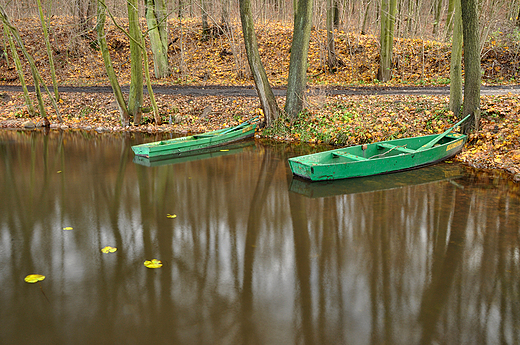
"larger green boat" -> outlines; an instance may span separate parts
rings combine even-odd
[[[135,155],[152,159],[163,159],[164,157],[184,154],[189,153],[195,153],[201,150],[205,150],[216,147],[226,145],[230,143],[252,137],[254,135],[257,125],[257,117],[234,127],[226,128],[205,133],[148,143],[132,146],[132,149]]]
[[[461,151],[468,136],[461,134],[449,133],[467,119],[469,115],[445,132],[439,135],[432,135],[399,139],[343,148],[307,155],[296,157],[289,159],[289,164],[293,174],[302,178],[313,181],[332,180],[360,177],[383,174],[414,169],[437,163],[452,157]]]

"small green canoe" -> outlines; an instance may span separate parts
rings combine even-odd
[[[226,128],[201,134],[159,141],[132,146],[132,149],[135,155],[152,159],[163,158],[166,156],[194,153],[198,151],[225,145],[234,142],[254,136],[257,125],[257,117],[234,127]]]
[[[333,180],[369,176],[409,170],[431,165],[447,159],[459,153],[462,149],[467,137],[462,134],[451,134],[449,133],[467,119],[469,115],[442,134],[399,139],[349,147],[296,157],[289,159],[289,164],[293,174],[312,181]]]

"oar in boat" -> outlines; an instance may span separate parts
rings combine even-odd
[[[219,135],[227,133],[231,131],[233,131],[241,128],[246,126],[247,125],[251,124],[257,120],[258,120],[258,117],[255,117],[236,126],[228,129],[221,133],[219,133]]]
[[[196,138],[200,138],[218,136],[223,135],[229,132],[237,130],[246,126],[252,123],[258,119],[258,117],[255,117],[240,124],[234,127],[229,128],[221,132],[208,134],[206,133],[195,135],[192,137]]]
[[[443,133],[438,136],[416,150],[420,151],[428,149],[432,147],[444,137],[449,134],[449,133],[468,119],[471,115],[472,114],[468,114],[468,115]]]

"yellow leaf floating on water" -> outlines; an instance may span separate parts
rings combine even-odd
[[[109,246],[107,246],[103,248],[100,250],[104,253],[112,253],[118,250],[117,249],[117,248]]]
[[[158,268],[162,267],[162,263],[161,261],[156,259],[151,259],[153,260],[148,260],[144,262],[144,265],[148,268]]]
[[[45,279],[45,276],[38,274],[31,274],[29,275],[28,275],[24,278],[25,282],[30,283],[36,283]]]
[[[178,216],[174,214],[175,215],[167,214],[167,218],[175,218]]]
[[[72,230],[73,230],[73,227],[64,227],[63,230],[67,231]]]

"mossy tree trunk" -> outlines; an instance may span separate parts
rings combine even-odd
[[[142,50],[140,44],[142,34],[140,28],[138,10],[138,0],[127,0],[127,4],[129,25],[130,49],[131,71],[131,77],[128,104],[128,111],[133,120],[134,125],[140,125],[142,117],[143,95],[143,83]]]
[[[270,126],[275,119],[279,117],[280,111],[271,87],[269,84],[267,76],[259,54],[257,41],[254,26],[250,0],[239,0],[242,28],[246,52],[250,68],[255,82],[255,86],[260,99],[261,106],[264,114],[265,121],[267,126]]]
[[[480,114],[480,97],[481,75],[481,67],[478,18],[477,5],[477,0],[461,0],[461,5],[463,29],[464,51],[464,88],[463,115],[474,114],[471,118],[462,125],[462,129],[464,133],[468,133],[479,126]]]
[[[158,78],[163,78],[169,76],[168,47],[167,13],[167,10],[165,0],[146,0],[145,14],[148,27],[148,34],[150,41],[150,47],[152,51],[153,57],[155,77]]]
[[[461,7],[460,0],[452,0],[454,4],[454,11],[452,17],[453,31],[451,55],[450,70],[450,109],[456,116],[460,115],[462,100],[462,55],[463,37],[462,26]]]
[[[380,65],[378,73],[378,79],[383,82],[389,81],[392,77],[392,65],[393,43],[394,30],[397,7],[397,0],[382,0],[380,14],[380,43],[381,47],[380,54]]]
[[[98,42],[105,66],[105,69],[115,97],[119,107],[120,114],[120,118],[122,126],[127,126],[129,123],[129,116],[127,106],[113,67],[107,43],[104,29],[106,18],[106,9],[105,0],[98,0],[97,21],[97,26],[96,26]]]
[[[286,97],[285,112],[289,117],[296,118],[303,108],[307,78],[306,74],[310,34],[312,23],[312,18],[313,0],[298,0],[295,9],[293,36],[293,40],[291,46],[290,62],[289,69],[287,91]]]

